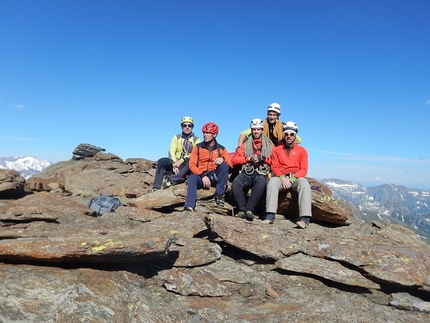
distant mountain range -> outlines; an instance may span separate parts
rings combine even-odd
[[[324,179],[319,181],[333,191],[333,198],[343,200],[349,202],[354,214],[359,218],[366,222],[374,220],[386,223],[392,223],[401,224],[409,228],[430,241],[430,190],[425,191],[416,189],[410,189],[400,185],[391,185],[385,184],[374,187],[367,188],[362,185],[337,179]]]
[[[33,175],[43,171],[48,167],[54,163],[47,160],[40,160],[32,156],[27,156],[25,157],[8,157],[6,158],[0,157],[0,168],[3,169],[15,170],[19,172],[25,179],[29,179]]]

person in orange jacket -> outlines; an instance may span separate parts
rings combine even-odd
[[[197,197],[197,190],[203,188],[216,187],[214,201],[217,206],[224,206],[224,196],[227,186],[229,170],[232,165],[229,153],[224,146],[220,145],[216,140],[219,130],[218,126],[214,122],[209,122],[202,126],[204,141],[194,146],[190,156],[189,165],[192,174],[188,178],[186,201],[183,209],[189,211],[194,211]]]
[[[272,160],[271,169],[274,175],[269,181],[266,192],[266,217],[263,223],[273,223],[278,206],[278,196],[280,190],[290,190],[295,191],[298,195],[299,217],[296,223],[297,227],[304,229],[309,225],[310,218],[312,217],[312,203],[311,188],[309,183],[306,179],[308,168],[308,154],[305,148],[296,143],[296,136],[299,128],[295,122],[289,121],[283,126],[284,136],[284,141],[282,145],[276,147],[272,150],[271,157]]]
[[[254,209],[265,190],[268,180],[268,175],[270,172],[270,166],[271,162],[270,155],[274,145],[267,136],[263,134],[264,122],[260,119],[256,118],[251,121],[250,126],[252,136],[237,148],[232,160],[233,167],[237,166],[241,167],[241,173],[232,181],[232,192],[235,199],[238,210],[236,217],[244,218],[252,222],[254,218]],[[251,187],[252,189],[249,197],[246,201],[246,194]]]

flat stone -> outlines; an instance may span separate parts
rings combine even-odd
[[[379,285],[365,278],[358,272],[347,268],[336,262],[304,255],[300,253],[280,260],[275,263],[277,267],[286,270],[315,275],[336,282],[348,285],[362,287],[372,289],[380,289]]]

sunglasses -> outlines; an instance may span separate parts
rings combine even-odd
[[[293,137],[297,134],[293,133],[287,133],[289,132],[285,133],[284,132],[284,136],[289,137],[287,136]]]
[[[192,128],[193,128],[193,125],[191,124],[182,124],[182,128],[187,128],[185,127]]]

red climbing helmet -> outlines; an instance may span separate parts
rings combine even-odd
[[[202,132],[205,133],[218,134],[219,129],[217,125],[216,124],[212,122],[207,122],[209,123],[204,124],[202,128]]]

